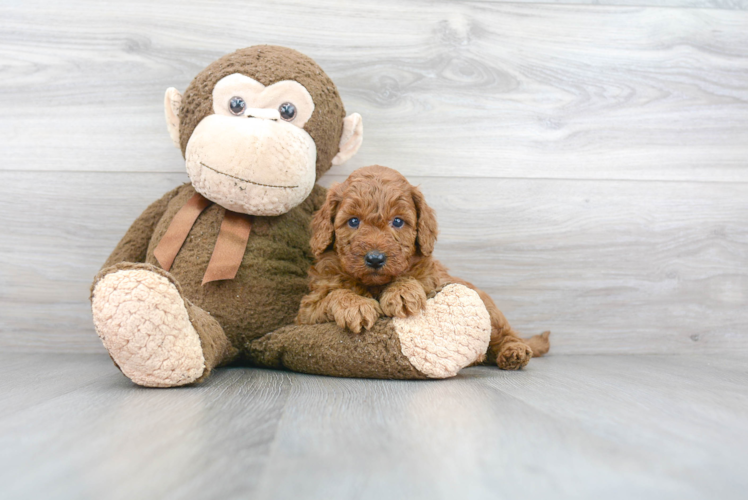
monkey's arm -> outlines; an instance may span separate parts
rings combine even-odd
[[[432,298],[422,314],[405,319],[379,318],[365,334],[356,335],[332,322],[314,325],[291,325],[278,329],[248,343],[243,354],[250,363],[256,366],[289,369],[300,372],[334,376],[394,379],[446,378],[454,375],[462,368],[471,364],[485,352],[490,337],[486,315],[476,315],[476,308],[483,308],[479,298],[460,285],[448,285]]]
[[[183,186],[179,186],[166,194],[161,198],[150,205],[132,224],[110,255],[102,267],[102,269],[109,267],[122,262],[144,263],[146,258],[147,249],[156,226],[165,212],[169,202]]]

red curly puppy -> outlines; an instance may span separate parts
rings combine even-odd
[[[426,204],[422,193],[395,170],[377,165],[358,169],[342,184],[333,185],[328,192],[326,202],[313,218],[311,247],[317,261],[309,272],[311,293],[304,297],[297,318],[299,324],[312,324],[332,321],[357,333],[372,326],[380,316],[403,317],[419,313],[425,306],[427,297],[449,283],[460,283],[478,292],[490,315],[492,331],[487,357],[488,363],[496,362],[501,369],[515,370],[524,367],[533,356],[541,356],[549,350],[548,332],[523,340],[514,332],[501,312],[488,295],[464,280],[450,276],[443,265],[431,257],[437,237],[437,225],[434,211]]]

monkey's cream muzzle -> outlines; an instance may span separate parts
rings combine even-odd
[[[229,210],[252,215],[273,216],[285,213],[305,200],[313,188],[316,175],[316,146],[310,135],[304,129],[264,114],[279,113],[271,109],[248,110],[257,116],[235,117],[213,114],[203,119],[195,129],[187,145],[185,154],[187,172],[195,189],[205,197]]]

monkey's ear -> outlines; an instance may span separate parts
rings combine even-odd
[[[310,242],[311,249],[315,257],[318,258],[333,244],[335,235],[334,226],[334,222],[339,204],[340,200],[340,184],[333,184],[328,191],[326,199],[321,208],[314,214],[312,222],[312,236]]]
[[[434,210],[426,204],[425,199],[423,195],[417,187],[412,187],[412,197],[416,207],[417,215],[417,243],[420,253],[424,256],[429,256],[432,254],[437,237],[438,230],[436,218]]]
[[[354,156],[361,146],[363,139],[363,124],[361,115],[357,113],[353,113],[345,118],[339,146],[339,151],[332,160],[332,165],[339,165],[345,162]]]
[[[179,114],[182,101],[182,95],[175,87],[171,87],[166,90],[164,102],[167,127],[171,138],[176,147],[181,149],[180,140],[180,121]]]

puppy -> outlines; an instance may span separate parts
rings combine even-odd
[[[520,338],[488,295],[470,283],[450,275],[441,263],[431,257],[437,237],[437,225],[434,211],[427,205],[421,192],[395,170],[377,165],[355,170],[344,183],[332,185],[322,207],[313,217],[311,247],[316,260],[309,273],[311,293],[303,298],[296,322],[302,324],[312,324],[332,321],[357,333],[370,328],[380,316],[405,317],[419,313],[425,306],[427,297],[451,282],[461,284],[477,291],[490,314],[492,330],[486,362],[495,363],[502,369],[515,370],[524,367],[533,356],[541,356],[549,350],[548,331],[526,340]]]

